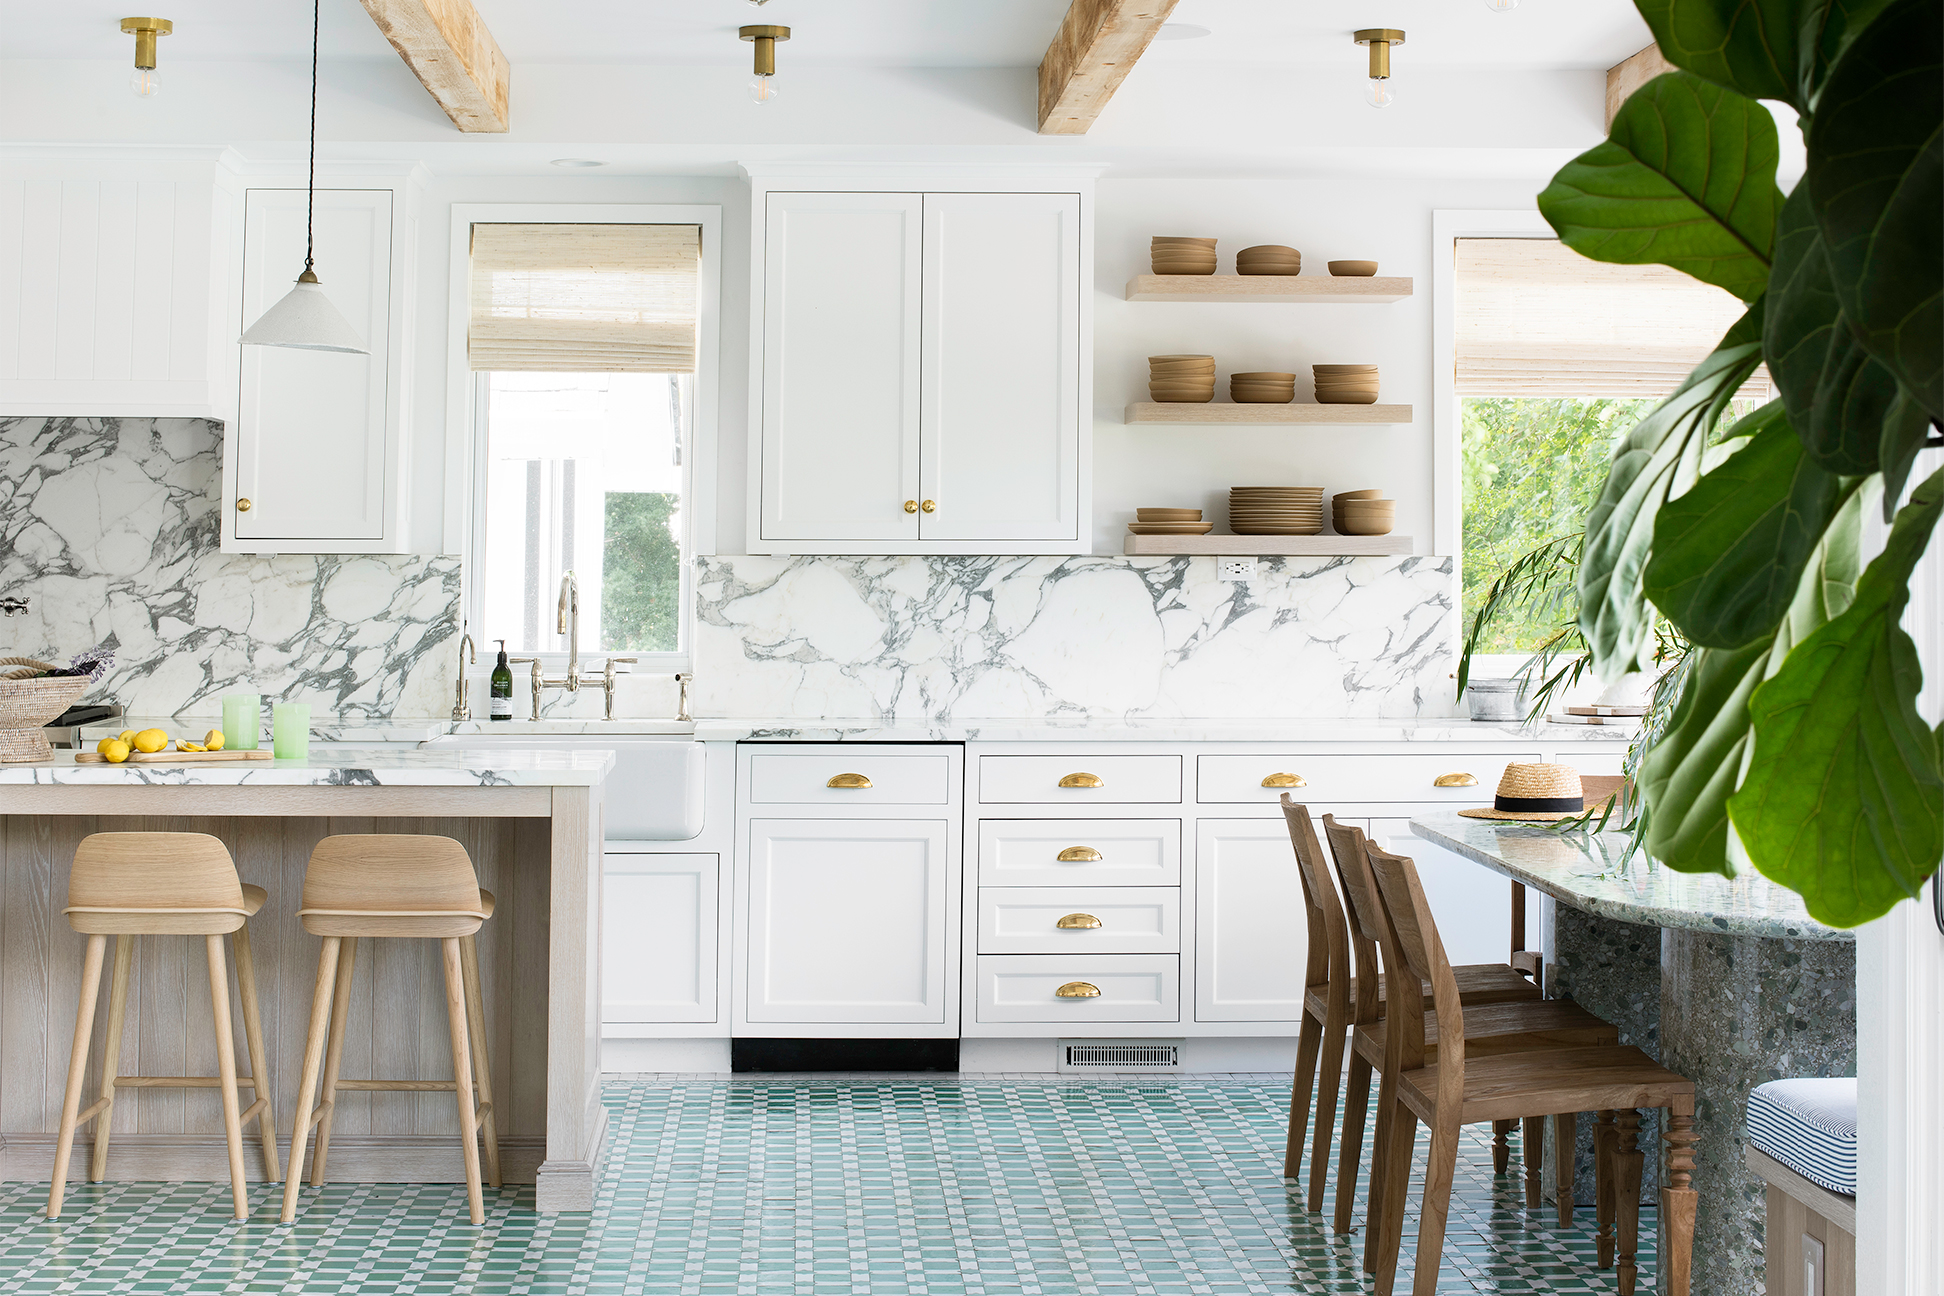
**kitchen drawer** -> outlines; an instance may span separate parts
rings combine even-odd
[[[1112,886],[1177,886],[1181,875],[1181,821],[1174,819],[1046,819],[1042,820],[983,820],[978,823],[979,881],[982,886],[1031,887]]]
[[[1175,887],[987,887],[979,890],[978,949],[983,954],[1173,954],[1179,952],[1180,890]],[[1094,926],[1060,926],[1063,920],[1093,920]]]
[[[1538,752],[1503,750],[1484,754],[1324,754],[1200,755],[1197,770],[1197,799],[1203,803],[1276,802],[1284,790],[1296,801],[1333,803],[1404,801],[1459,805],[1488,805],[1507,763],[1539,761]],[[1439,787],[1438,778],[1465,773],[1476,779],[1476,785]],[[1290,774],[1304,781],[1298,786],[1264,786],[1264,779]]]
[[[980,756],[979,800],[986,803],[1037,803],[1086,805],[1124,803],[1179,803],[1182,798],[1182,757],[1175,755]],[[1062,786],[1065,781],[1086,785]]]
[[[977,1015],[981,1023],[1027,1022],[1090,1023],[1131,1022],[1174,1022],[1179,1020],[1179,959],[1174,955],[980,955],[977,960]],[[1063,998],[1056,993],[1059,988],[1079,981],[1099,990],[1099,996]]]
[[[907,805],[939,805],[951,803],[951,759],[945,754],[875,754],[861,750],[824,753],[753,753],[750,757],[747,799],[750,804]],[[846,775],[862,776],[869,786],[831,786],[831,781]]]

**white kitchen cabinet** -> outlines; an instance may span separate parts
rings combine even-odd
[[[1368,831],[1380,848],[1413,859],[1448,957],[1454,965],[1508,961],[1510,949],[1512,883],[1505,876],[1416,836],[1407,817],[1372,818]],[[1539,921],[1540,893],[1528,889],[1526,949],[1537,950],[1543,946]]]
[[[1084,551],[1088,496],[1089,359],[1084,264],[1089,251],[1082,192],[836,192],[763,189],[759,184],[756,301],[762,347],[751,397],[760,412],[760,450],[751,472],[750,550],[768,553],[1068,553]]]
[[[605,854],[602,953],[603,1021],[613,1023],[702,1023],[718,1021],[718,856],[712,853],[670,854],[619,852],[611,849]]]
[[[1301,1021],[1307,951],[1307,918],[1293,848],[1283,817],[1271,819],[1202,819],[1198,825],[1195,871],[1195,917],[1194,1016],[1197,1021]]]

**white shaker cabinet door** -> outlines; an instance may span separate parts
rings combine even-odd
[[[761,539],[765,542],[853,540],[915,540],[919,534],[919,398],[922,196],[915,193],[790,193],[768,194],[763,274]]]
[[[927,541],[1076,540],[1080,535],[1078,474],[1079,466],[1081,251],[1079,194],[929,193],[924,196],[922,499],[936,508],[921,515],[920,534]]]
[[[390,468],[400,430],[391,423],[396,403],[388,399],[394,194],[389,190],[318,190],[315,217],[315,261],[325,294],[363,340],[369,355],[242,345],[239,409],[228,452],[236,456],[234,498],[229,501],[234,538],[242,545],[275,552],[279,542],[294,542],[295,552],[330,551],[318,542],[351,541],[368,551],[387,538],[387,519],[398,503],[387,495],[399,487]],[[246,194],[242,320],[245,330],[288,293],[305,263],[306,195],[302,189],[252,189]]]
[[[627,853],[611,850],[605,854],[602,953],[603,1021],[618,1023],[667,1022],[712,1022],[718,1020],[718,855]]]
[[[1455,965],[1508,962],[1511,945],[1511,879],[1413,834],[1408,817],[1371,819],[1370,834],[1381,849],[1413,859],[1450,962]],[[1543,896],[1528,888],[1526,908],[1528,932],[1524,948],[1537,951],[1542,947],[1539,912]],[[1438,806],[1423,809],[1440,812],[1446,807]]]
[[[1195,1019],[1199,1021],[1300,1021],[1307,954],[1307,920],[1294,849],[1283,817],[1199,820],[1195,864]],[[1311,806],[1319,844],[1322,840],[1321,816],[1329,807]],[[1339,822],[1365,827],[1365,820],[1339,818]]]
[[[955,992],[949,982],[948,820],[757,820],[748,824],[747,1018],[751,1022],[944,1024]]]

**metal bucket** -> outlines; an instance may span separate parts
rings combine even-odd
[[[1530,707],[1529,691],[1525,681],[1513,678],[1473,679],[1467,681],[1466,696],[1471,720],[1485,722],[1523,722]]]

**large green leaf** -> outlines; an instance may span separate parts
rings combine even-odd
[[[1656,517],[1651,555],[1643,575],[1647,599],[1696,645],[1731,649],[1770,638],[1794,598],[1799,579],[1842,497],[1840,482],[1807,457],[1778,400],[1740,421],[1729,435],[1749,435],[1747,447],[1705,472],[1690,491],[1662,505]]]
[[[1625,264],[1662,263],[1751,301],[1763,292],[1768,281],[1776,217],[1783,198],[1774,181],[1779,146],[1773,118],[1759,102],[1684,72],[1657,77],[1628,99],[1615,118],[1608,140],[1565,165],[1538,198],[1539,209],[1567,245],[1594,260]]]
[[[1849,44],[1833,67],[1807,136],[1808,160],[1805,180],[1827,251],[1830,274],[1845,315],[1863,346],[1904,384],[1934,419],[1944,419],[1944,7],[1935,0],[1894,0]]]
[[[1914,644],[1899,624],[1909,597],[1908,582],[1944,511],[1944,469],[1920,485],[1897,516],[1884,552],[1865,570],[1849,608],[1796,646],[1774,677],[1757,688],[1748,706],[1754,734],[1754,754],[1740,788],[1727,802],[1731,820],[1751,861],[1768,877],[1802,894],[1811,915],[1833,925],[1850,927],[1880,916],[1900,899],[1915,896],[1944,853],[1944,775],[1940,775],[1936,737],[1914,708],[1923,677]]]
[[[1639,668],[1652,620],[1643,591],[1644,569],[1651,551],[1656,513],[1666,500],[1692,486],[1701,473],[1709,433],[1736,391],[1760,363],[1761,302],[1756,303],[1726,335],[1720,347],[1702,362],[1667,399],[1640,421],[1616,449],[1607,480],[1587,519],[1585,546],[1579,573],[1580,625],[1599,677],[1609,683]]]
[[[1846,41],[1881,9],[1888,0],[1638,0],[1637,6],[1652,31],[1662,55],[1679,68],[1749,96],[1785,101],[1807,116],[1830,66]]]
[[[1789,612],[1771,636],[1737,649],[1696,648],[1687,665],[1687,680],[1669,727],[1647,756],[1639,775],[1640,791],[1649,815],[1645,845],[1651,856],[1680,871],[1733,873],[1726,854],[1728,831],[1727,801],[1740,780],[1750,733],[1748,702],[1754,691],[1797,642],[1848,607],[1860,564],[1858,546],[1864,492],[1853,492],[1829,526],[1797,584]]]
[[[1929,417],[1920,404],[1907,390],[1900,387],[1898,397],[1887,413],[1882,428],[1879,457],[1884,484],[1884,509],[1886,522],[1900,498],[1909,473],[1919,452],[1924,447],[1931,425]]]

